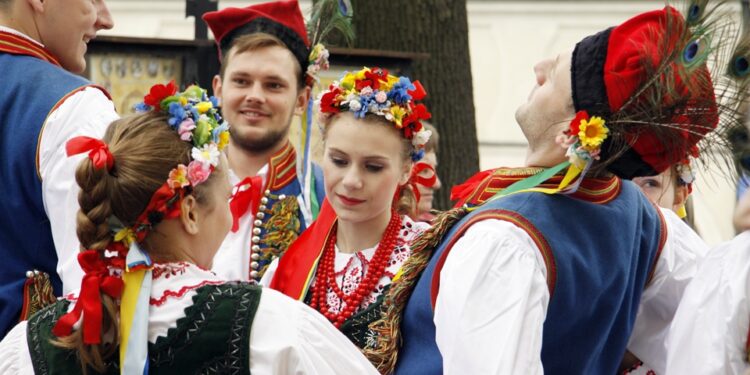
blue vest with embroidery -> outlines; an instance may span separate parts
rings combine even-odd
[[[454,236],[463,234],[466,224],[483,217],[507,220],[524,229],[537,244],[546,260],[551,297],[543,328],[542,361],[545,374],[615,374],[622,359],[635,319],[641,295],[661,246],[663,224],[661,216],[634,184],[624,180],[619,195],[607,203],[595,204],[567,196],[538,193],[520,193],[487,203],[470,213],[453,226],[436,250],[407,303],[402,323],[403,343],[398,356],[396,374],[442,374],[442,358],[435,341],[431,287],[436,269]]]
[[[0,339],[18,322],[23,302],[23,288],[27,271],[35,269],[49,273],[56,296],[61,294],[61,281],[56,272],[57,258],[49,221],[47,217],[42,196],[42,183],[37,171],[37,150],[42,128],[48,114],[65,95],[82,86],[89,84],[86,80],[38,58],[0,53],[0,75],[3,83],[0,98],[3,108],[3,114],[0,118],[0,200],[0,257],[2,264],[0,271]],[[60,202],[47,202],[52,205]]]
[[[260,206],[266,209],[259,210],[265,213],[260,222],[257,244],[260,248],[259,258],[251,261],[257,263],[258,276],[254,278],[250,274],[250,278],[259,281],[272,261],[283,254],[291,244],[311,223],[304,219],[303,207],[299,207],[299,198],[302,194],[302,186],[299,179],[295,177],[288,183],[275,190],[270,190],[267,203]],[[313,176],[313,187],[317,206],[320,207],[325,197],[324,182],[322,170],[318,164],[311,164]],[[292,208],[294,212],[294,218],[289,220],[287,211]],[[278,199],[284,195],[284,200]]]

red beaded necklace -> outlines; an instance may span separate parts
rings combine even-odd
[[[335,264],[335,250],[337,226],[336,223],[325,246],[316,274],[316,279],[310,303],[311,307],[319,311],[338,328],[352,315],[361,304],[365,297],[370,295],[375,289],[384,273],[390,257],[396,246],[401,224],[401,217],[392,209],[390,221],[362,279],[356,289],[347,295],[336,284],[334,264]],[[329,311],[327,300],[327,293],[329,287],[345,305],[337,314]]]

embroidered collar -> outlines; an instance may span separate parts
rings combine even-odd
[[[217,285],[225,282],[209,270],[204,269],[194,264],[186,262],[171,262],[169,263],[155,263],[152,272],[152,279],[153,281],[149,303],[152,306],[162,306],[170,299],[174,298],[178,299],[184,297],[186,293],[206,285]]]
[[[279,190],[291,182],[296,178],[296,151],[289,141],[287,141],[283,148],[270,157],[268,173],[268,177],[266,185],[266,189],[273,191]]]
[[[544,168],[499,168],[495,170],[487,177],[480,181],[467,197],[464,201],[468,204],[473,206],[478,205],[483,203],[499,192],[516,182],[540,172]],[[576,192],[569,195],[575,198],[580,199],[597,204],[603,204],[608,202],[617,197],[621,189],[621,180],[614,175],[608,178],[585,178]],[[553,188],[558,186],[563,177],[563,174],[558,174],[538,186],[544,188]]]
[[[45,48],[42,45],[17,31],[3,27],[0,31],[0,52],[9,54],[30,56],[35,57],[48,62],[59,67],[61,65],[54,56]]]

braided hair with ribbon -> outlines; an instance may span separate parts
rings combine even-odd
[[[76,171],[76,180],[81,189],[78,197],[80,208],[77,214],[77,233],[82,250],[77,258],[85,274],[73,308],[56,322],[53,331],[56,337],[55,345],[76,351],[83,371],[105,372],[119,346],[120,354],[120,368],[135,367],[138,373],[144,373],[147,358],[124,361],[123,350],[128,348],[127,337],[136,345],[146,345],[139,335],[128,331],[126,305],[142,301],[140,293],[129,293],[138,297],[128,303],[128,286],[133,284],[127,276],[139,272],[144,285],[150,285],[150,258],[171,259],[169,249],[157,249],[150,245],[148,236],[160,222],[179,216],[182,199],[191,194],[199,204],[205,203],[211,175],[218,162],[220,152],[228,140],[227,127],[219,115],[213,100],[206,95],[206,91],[194,85],[178,94],[175,84],[155,85],[137,108],[142,112],[117,120],[110,124],[103,138],[75,137],[65,145],[68,156],[85,154]]]

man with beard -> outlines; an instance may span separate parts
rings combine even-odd
[[[311,222],[324,196],[321,170],[314,164],[312,168],[313,180],[307,193],[300,179],[301,174],[294,147],[287,140],[293,117],[305,111],[310,95],[307,76],[310,49],[303,18],[296,0],[258,4],[244,8],[229,8],[205,14],[203,18],[213,32],[218,45],[222,61],[220,73],[213,80],[214,95],[220,100],[223,115],[230,125],[230,143],[226,152],[231,170],[230,177],[237,191],[231,203],[235,222],[232,229],[215,257],[213,270],[229,280],[259,280],[270,262],[281,254]]]

